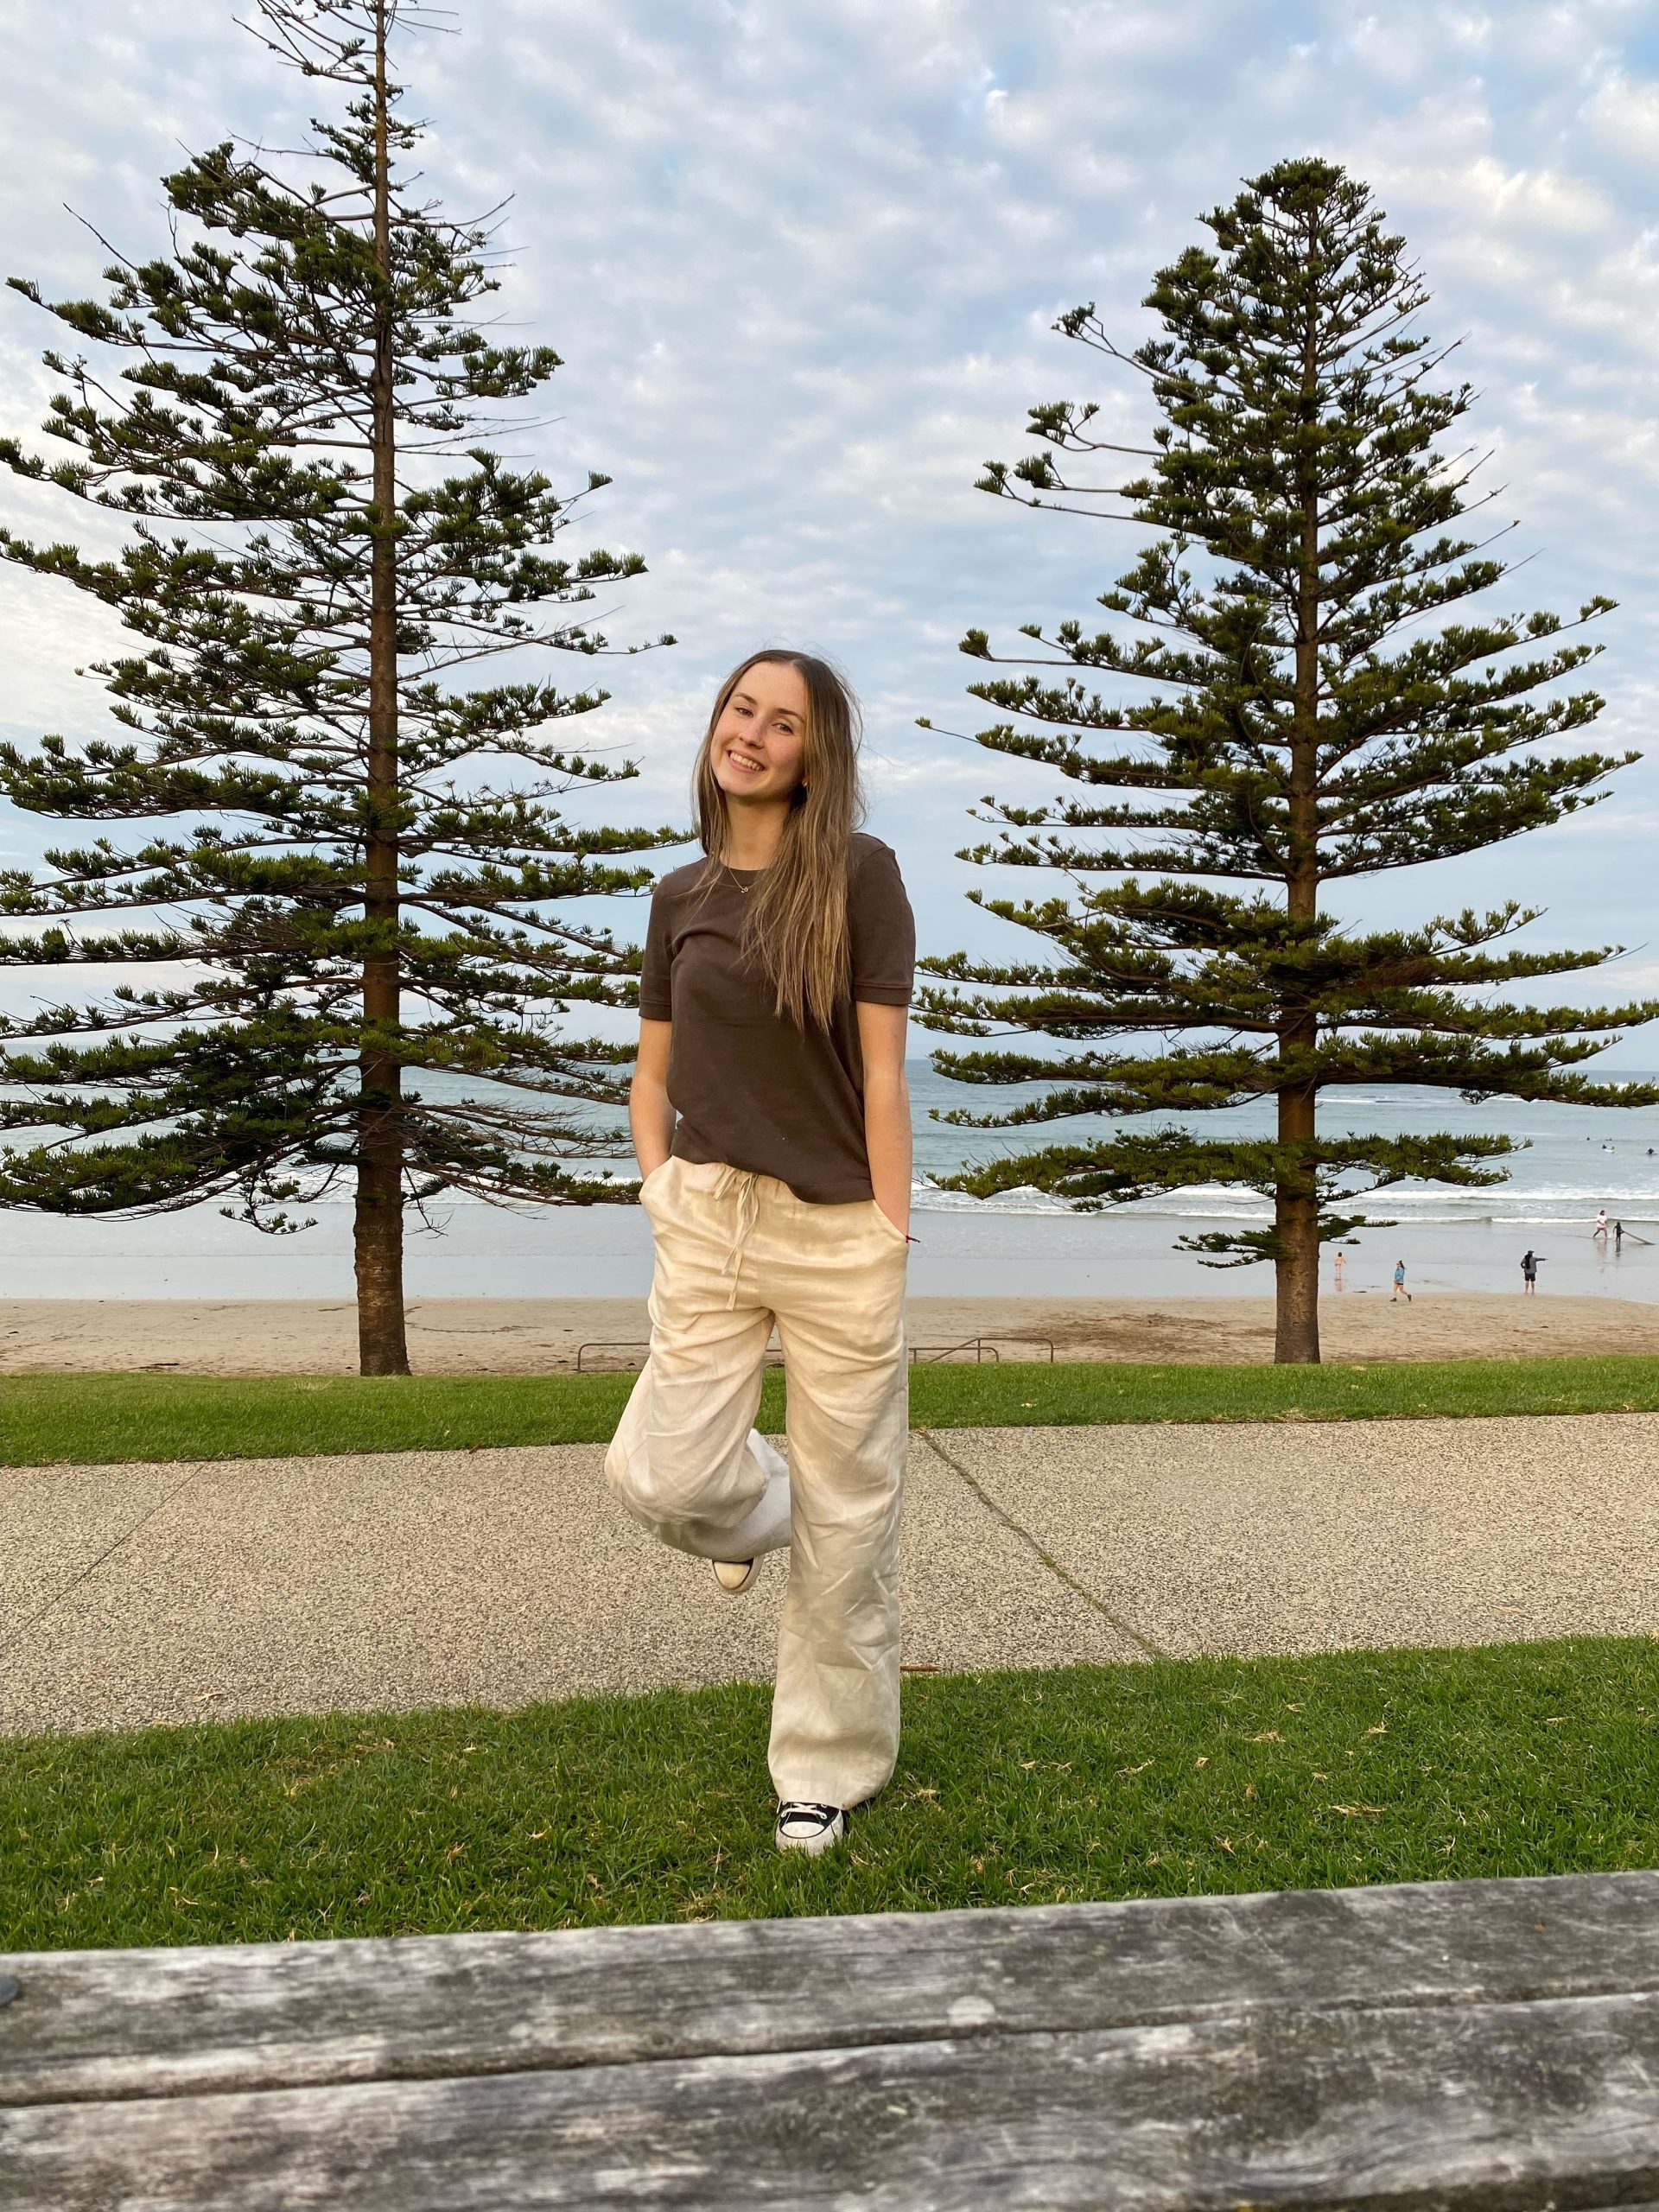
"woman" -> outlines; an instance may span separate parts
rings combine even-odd
[[[845,1838],[849,1811],[885,1785],[897,1758],[899,1677],[897,1545],[908,1411],[903,1314],[911,1179],[911,1122],[903,1058],[914,958],[914,924],[892,851],[855,829],[861,815],[855,704],[833,670],[809,654],[777,651],[752,656],[721,686],[694,772],[702,860],[664,876],[654,893],[640,984],[641,1028],[630,1121],[656,1246],[650,1354],[607,1457],[607,1476],[631,1511],[662,1540],[711,1561],[721,1588],[735,1595],[752,1586],[763,1553],[791,1547],[769,1751],[779,1848],[820,1853]],[[787,1369],[789,1463],[754,1431],[766,1343],[775,1321]]]

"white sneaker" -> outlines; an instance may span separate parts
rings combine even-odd
[[[775,1834],[776,1847],[781,1851],[799,1851],[811,1856],[820,1855],[845,1840],[849,1827],[849,1813],[838,1807],[804,1802],[790,1801],[780,1803]]]
[[[766,1489],[756,1508],[733,1533],[734,1546],[753,1545],[751,1557],[713,1561],[715,1578],[721,1590],[730,1595],[742,1594],[753,1585],[759,1554],[788,1545],[790,1535],[790,1499],[787,1463],[772,1444],[757,1431],[751,1430],[747,1441],[748,1451],[766,1475]]]

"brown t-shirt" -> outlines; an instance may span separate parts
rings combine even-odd
[[[776,1177],[807,1202],[833,1204],[869,1200],[873,1196],[863,1128],[862,1067],[855,1004],[909,1005],[913,978],[914,924],[894,855],[874,837],[856,833],[851,844],[849,912],[851,952],[850,991],[828,1030],[812,1023],[804,1031],[776,1014],[764,971],[740,954],[747,893],[760,872],[722,869],[704,893],[702,858],[662,878],[653,895],[639,988],[641,1016],[673,1024],[667,1091],[677,1117],[671,1150],[683,1160],[724,1164]]]

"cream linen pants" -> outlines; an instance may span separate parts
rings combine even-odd
[[[671,1157],[645,1179],[640,1197],[655,1233],[651,1350],[606,1459],[606,1477],[632,1513],[664,1541],[703,1558],[737,1559],[791,1543],[769,1751],[770,1774],[779,1798],[852,1807],[880,1790],[893,1773],[899,1738],[899,1630],[897,1552],[909,1405],[903,1313],[907,1247],[904,1236],[874,1203],[809,1205],[774,1178]],[[790,1478],[772,1483],[747,1443],[760,1399],[764,1351],[775,1319],[786,1365]]]

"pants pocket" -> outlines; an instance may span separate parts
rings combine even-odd
[[[870,1211],[879,1229],[900,1249],[907,1252],[909,1239],[906,1232],[899,1230],[886,1213],[878,1202],[873,1198],[868,1204]]]

